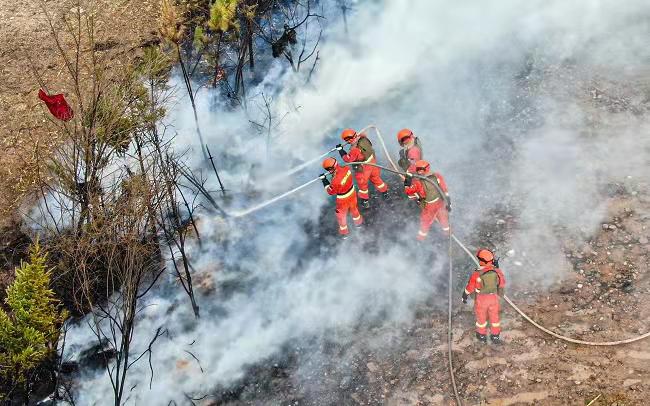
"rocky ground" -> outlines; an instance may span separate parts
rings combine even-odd
[[[248,378],[237,387],[202,399],[203,405],[260,405],[264,404],[301,405],[378,405],[421,405],[454,404],[447,365],[447,309],[424,303],[412,324],[369,328],[351,344],[342,347],[324,340],[308,347],[288,344],[284,355],[251,369]],[[454,370],[460,396],[467,405],[560,405],[630,405],[646,405],[650,387],[650,353],[647,340],[621,346],[593,347],[566,343],[539,331],[506,305],[502,313],[505,345],[499,346],[479,344],[474,337],[471,305],[462,306],[459,293],[454,304],[453,337]],[[611,199],[607,222],[593,238],[578,248],[567,242],[566,255],[574,269],[562,282],[540,292],[534,288],[510,287],[509,296],[534,320],[560,334],[588,341],[613,341],[636,336],[649,331],[650,305],[645,299],[650,292],[650,275],[647,264],[650,229],[650,188],[641,193],[622,189]],[[515,223],[498,221],[487,231],[505,238]],[[505,258],[501,263],[506,272],[518,272],[513,259]],[[467,275],[458,273],[455,290],[460,292]],[[375,341],[379,336],[383,344],[378,347]]]
[[[341,346],[325,340],[309,346],[288,344],[284,355],[252,368],[246,380],[235,387],[202,399],[203,404],[250,405],[276,404],[287,405],[421,405],[454,404],[447,363],[447,309],[439,303],[422,303],[413,322],[403,325],[361,328],[349,345]],[[467,405],[583,405],[600,406],[645,405],[650,391],[650,354],[647,339],[630,344],[606,347],[577,345],[558,340],[537,329],[504,303],[502,318],[504,346],[480,345],[474,338],[472,307],[460,304],[460,293],[472,266],[463,253],[454,256],[457,273],[454,283],[453,340],[454,371],[461,400]],[[650,185],[629,175],[608,185],[602,193],[607,205],[607,212],[600,227],[585,240],[557,230],[569,266],[539,286],[509,284],[508,295],[525,312],[540,324],[562,335],[588,341],[600,342],[627,339],[650,331],[650,272],[648,265],[650,246]],[[518,226],[517,216],[506,208],[496,208],[491,218],[467,244],[472,246],[485,241],[498,241],[501,248],[506,247]],[[594,86],[590,93],[585,90],[587,108],[613,113],[627,110],[641,115],[647,110],[646,101],[634,107],[625,96],[611,96]],[[506,275],[521,272],[545,272],[523,254],[506,249],[500,254]],[[394,216],[385,215],[386,210],[417,213],[413,207],[390,208],[391,204],[377,202],[378,212],[383,211],[382,221],[394,221]],[[642,93],[643,86],[628,85],[627,89]],[[446,246],[440,240],[435,246],[446,255]],[[391,223],[385,228],[394,232],[398,224]],[[437,294],[446,297],[446,287],[442,286]],[[373,211],[366,216],[373,228]],[[627,87],[614,84],[609,88],[623,90]]]

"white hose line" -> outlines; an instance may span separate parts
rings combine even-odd
[[[504,295],[505,300],[513,309],[534,326],[546,333],[552,336],[564,341],[582,345],[595,346],[613,346],[631,343],[650,337],[650,331],[639,336],[617,341],[598,342],[586,341],[563,336],[548,329],[533,320],[513,303],[510,298]],[[477,266],[480,266],[477,259],[454,234],[452,237],[457,244],[464,250]]]
[[[225,211],[228,216],[236,218],[243,217],[261,209],[269,205],[290,195],[297,192],[306,187],[320,180],[320,178],[318,177],[284,193],[245,210],[231,212]]]
[[[283,177],[289,176],[295,173],[320,160],[336,150],[335,148],[334,148],[324,153],[297,166],[289,170],[271,178],[268,180],[274,180]]]
[[[457,387],[453,368],[452,333],[452,327],[453,272],[451,233],[448,244],[449,267],[448,306],[448,364],[450,377],[453,391],[457,406],[463,406]],[[360,131],[362,133],[371,128],[374,129],[379,139],[386,157],[393,168],[392,172],[389,168],[382,167],[376,164],[369,164],[380,168],[397,174],[400,178],[405,179],[405,173],[399,170],[391,158],[382,135],[378,128],[374,125],[370,125]],[[437,189],[441,196],[445,196],[439,185],[427,178],[418,175],[413,176],[431,184]],[[448,199],[444,199],[446,203]],[[355,163],[348,163],[350,165]]]
[[[462,406],[462,402],[457,388],[453,365],[453,354],[452,347],[453,343],[452,336],[452,322],[453,276],[453,264],[451,232],[448,241],[448,255],[449,259],[448,286],[448,332],[447,336],[448,344],[447,342],[448,350],[448,363],[453,392],[456,400],[457,406]],[[450,231],[451,229],[451,221],[450,223]]]
[[[369,129],[373,129],[377,135],[379,139],[382,146],[382,148],[386,157],[395,171],[400,171],[392,160],[389,153],[382,135],[380,131],[377,126],[373,125],[368,125],[368,126],[362,129],[359,133],[363,133],[367,131]]]
[[[577,344],[593,346],[612,346],[631,343],[650,337],[650,331],[639,336],[623,340],[604,342],[593,342],[575,339],[558,334],[542,326],[533,320],[521,310],[504,294],[504,299],[513,309],[534,326],[546,333],[559,339],[569,342]],[[291,190],[246,210],[233,212],[225,212],[232,217],[242,217],[261,209],[302,189],[319,180],[319,177],[308,182]],[[387,158],[393,167],[395,173],[401,174],[402,173],[391,159],[380,131],[375,125],[370,125],[358,132],[362,133],[370,129],[374,129],[379,139],[385,154]],[[334,148],[318,157],[304,163],[287,172],[282,176],[287,176],[294,173],[336,150]],[[479,266],[478,260],[474,256],[456,236],[452,234],[452,239],[464,250],[477,266]],[[414,177],[429,181],[425,178],[414,174]],[[341,165],[363,164],[354,162]],[[384,169],[388,169],[375,164],[369,164]]]
[[[300,190],[317,181],[319,177],[300,186],[255,206],[245,210],[232,212],[225,211],[226,214],[231,217],[243,217],[261,209]],[[265,181],[269,181],[291,175],[320,160],[336,150],[336,147],[291,169]],[[387,158],[395,170],[399,171],[394,163],[391,159],[384,141],[378,128],[373,125],[369,125],[358,132],[363,133],[370,129],[374,129],[382,145],[382,147]],[[346,166],[345,164],[341,166]]]

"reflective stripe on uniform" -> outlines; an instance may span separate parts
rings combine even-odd
[[[342,179],[340,184],[342,185],[345,184],[345,183],[349,177],[351,173],[349,170],[344,177]]]
[[[466,290],[468,289],[466,289],[464,290],[465,294],[467,294],[468,295],[472,293]]]
[[[475,324],[477,328],[485,328],[487,325],[487,320],[486,322],[481,324],[481,323],[476,322]]]
[[[362,194],[367,194],[368,192],[367,188],[366,190],[359,189],[359,193]]]
[[[477,294],[480,293],[480,289],[475,289],[475,291]]]
[[[353,217],[353,220],[356,221],[360,219],[361,219],[361,215],[357,216],[359,217]]]
[[[426,203],[433,203],[439,200],[439,198],[435,198],[435,199],[430,201],[426,201]]]
[[[369,158],[368,158],[364,161],[362,162],[366,163],[370,162],[374,157],[374,154],[371,154]]]
[[[424,236],[423,237],[428,235],[428,233],[426,232],[418,231],[418,233],[420,236]]]
[[[491,326],[494,327],[500,327],[500,323],[491,323]]]
[[[339,226],[340,230],[344,230],[348,229],[348,226],[346,225],[344,226]]]
[[[443,231],[447,231],[451,228],[447,227],[442,229]]]
[[[351,196],[354,191],[354,187],[352,187],[348,192],[342,195],[337,195],[337,199],[344,199],[350,196]]]
[[[376,186],[377,189],[381,189],[381,188],[385,187],[385,183],[382,182],[381,184]]]

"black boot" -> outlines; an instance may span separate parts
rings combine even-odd
[[[476,337],[478,340],[480,342],[484,344],[488,343],[487,342],[487,336],[483,334],[476,332]]]
[[[345,240],[348,239],[348,235],[347,234],[345,235],[341,234],[340,237],[341,240]]]
[[[390,198],[388,191],[382,193],[382,196],[385,201],[389,200]]]
[[[503,342],[501,339],[499,334],[495,334],[497,335],[491,335],[491,340],[492,344],[500,345],[504,343]]]
[[[361,199],[361,207],[364,209],[369,209],[370,207],[369,200],[367,199]]]

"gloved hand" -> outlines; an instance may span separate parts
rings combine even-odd
[[[341,144],[337,144],[336,148],[338,151],[342,159],[343,158],[347,155],[347,154],[345,150],[343,148]]]
[[[330,185],[330,183],[328,179],[327,179],[325,174],[323,173],[322,172],[319,176],[322,182],[324,187],[326,187]]]
[[[462,296],[462,300],[463,304],[467,304],[468,295],[464,292],[463,292]]]
[[[340,151],[340,150],[344,149],[343,148],[342,144],[337,144],[335,147],[335,149]]]
[[[404,181],[404,186],[411,186],[413,177],[412,178],[412,174],[408,173],[406,173]]]
[[[451,212],[452,210],[451,203],[451,199],[448,195],[447,198],[447,204],[446,208],[448,212]]]

